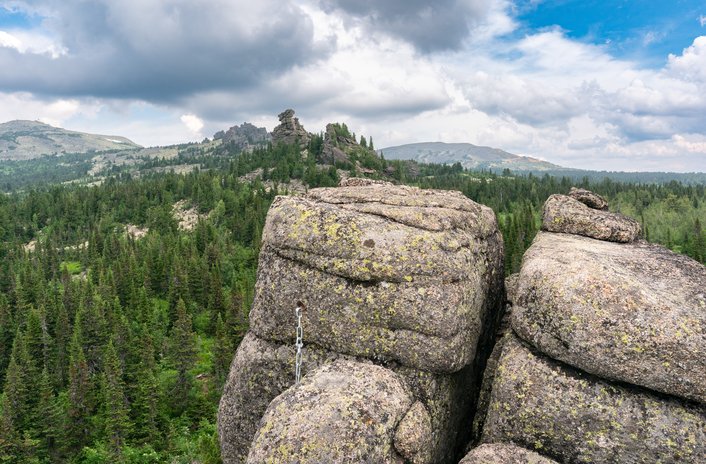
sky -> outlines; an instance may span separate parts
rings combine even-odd
[[[635,1],[555,0],[247,0],[0,0],[0,121],[27,119],[85,132],[125,136],[146,147],[202,140],[218,131],[246,121],[273,130],[279,112],[292,107],[307,130],[320,133],[328,122],[344,122],[359,135],[372,136],[376,148],[415,142],[467,142],[540,158],[567,167],[602,170],[706,172],[706,4],[703,0]]]

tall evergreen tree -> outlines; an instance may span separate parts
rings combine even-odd
[[[128,406],[125,394],[125,388],[122,376],[123,375],[120,361],[111,339],[105,350],[103,374],[102,378],[103,400],[103,418],[105,433],[113,456],[119,458],[129,430]]]
[[[91,432],[90,418],[91,414],[91,381],[89,377],[88,365],[80,342],[75,335],[71,345],[71,353],[69,369],[68,404],[66,427],[66,437],[64,445],[67,452],[74,453],[89,443]]]
[[[152,338],[149,334],[149,328],[145,325],[142,329],[142,333],[139,364],[136,369],[136,389],[132,406],[132,410],[135,421],[134,434],[141,443],[154,443],[159,439],[158,417],[159,388],[155,374],[156,367],[154,357],[154,349]]]
[[[174,366],[177,371],[177,377],[174,389],[174,394],[171,396],[172,406],[177,410],[183,411],[186,407],[192,383],[192,379],[189,372],[195,362],[196,350],[196,342],[193,330],[191,317],[186,311],[186,307],[184,301],[180,299],[177,304],[176,319],[170,335],[171,345],[171,359]]]

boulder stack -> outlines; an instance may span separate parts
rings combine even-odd
[[[340,411],[330,418],[339,429],[342,449],[357,440],[359,423],[346,424],[346,417],[370,415],[363,403],[375,401],[388,380],[376,386],[366,386],[369,379],[380,377],[406,385],[391,403],[380,406],[395,424],[372,419],[370,430],[360,431],[370,437],[370,460],[334,460],[330,462],[390,462],[451,463],[468,438],[477,383],[503,307],[502,241],[493,212],[455,192],[433,191],[383,183],[349,179],[345,187],[313,189],[305,197],[278,197],[270,209],[264,230],[254,302],[250,316],[250,331],[236,353],[219,408],[219,430],[224,463],[244,462],[250,452],[252,463],[272,452],[265,449],[272,440],[280,440],[296,456],[316,446],[318,438],[293,431],[279,412],[296,399],[314,431],[317,420],[329,421],[322,408]],[[304,360],[302,385],[294,387],[295,304],[303,302]],[[347,393],[367,389],[356,405],[350,407],[316,389],[323,384]],[[275,462],[292,462],[279,456]]]
[[[637,239],[639,226],[634,220],[604,210],[601,197],[586,191],[573,191],[571,196],[552,195],[545,204],[542,229],[525,255],[512,297],[511,331],[496,348],[498,366],[486,372],[486,384],[490,384],[481,440],[487,443],[513,443],[562,462],[646,463],[651,462],[705,462],[706,453],[706,267],[686,257]]]

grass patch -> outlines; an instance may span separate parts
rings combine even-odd
[[[60,272],[64,272],[65,269],[70,275],[77,275],[81,273],[83,269],[81,263],[77,261],[63,261],[60,265]]]

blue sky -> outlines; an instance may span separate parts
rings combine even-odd
[[[544,28],[559,26],[563,29],[567,37],[588,42],[607,45],[611,53],[618,57],[638,59],[651,66],[662,66],[668,53],[677,54],[690,45],[695,37],[705,33],[700,19],[702,15],[706,15],[703,1],[689,0],[671,0],[667,1],[645,0],[600,1],[594,0],[558,0],[538,3],[530,1],[517,5],[525,12],[517,17],[525,24],[525,33]]]
[[[424,141],[468,142],[541,158],[561,165],[593,169],[706,171],[706,5],[703,1],[487,0],[203,0],[7,0],[0,4],[0,120],[35,119],[75,130],[126,136],[146,146],[198,140],[245,120],[272,130],[280,111],[291,106],[309,131],[320,131],[331,121],[345,122],[358,133],[373,136],[377,147]]]

